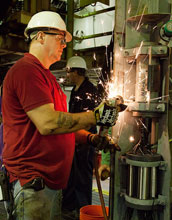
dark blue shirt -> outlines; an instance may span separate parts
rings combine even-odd
[[[74,157],[71,171],[70,176],[67,187],[63,192],[63,209],[71,210],[78,210],[82,207],[91,204],[92,200],[92,178],[93,174],[94,152],[94,147],[88,144],[82,145],[77,145],[76,143]],[[92,110],[99,104],[97,88],[86,78],[80,86],[76,92],[74,87],[71,93],[69,104],[69,111],[73,113],[82,112],[89,110]],[[96,134],[96,127],[92,127],[89,131]]]

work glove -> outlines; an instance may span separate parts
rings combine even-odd
[[[97,134],[88,134],[87,139],[88,144],[90,144],[94,146],[97,150],[102,150],[106,153],[108,150],[113,149],[119,151],[121,150],[117,143],[114,142],[114,141],[109,135],[101,136]]]
[[[105,100],[97,107],[95,108],[94,112],[96,120],[96,124],[100,126],[112,127],[116,123],[118,116],[118,112],[119,108],[118,110],[116,99],[114,99],[113,102],[112,102]]]

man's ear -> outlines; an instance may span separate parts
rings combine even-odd
[[[45,38],[45,34],[44,33],[40,31],[40,32],[37,33],[36,40],[41,41],[39,42],[43,43]]]

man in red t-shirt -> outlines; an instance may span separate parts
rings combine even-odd
[[[91,134],[85,130],[81,130],[97,124],[110,126],[114,125],[116,116],[116,108],[109,108],[105,102],[97,108],[96,119],[94,111],[73,114],[67,112],[66,96],[62,91],[55,78],[49,70],[50,65],[60,60],[63,50],[66,46],[66,42],[71,41],[72,36],[66,29],[65,23],[57,13],[50,11],[44,11],[36,14],[32,17],[25,30],[25,35],[30,41],[29,53],[26,53],[23,58],[17,61],[8,72],[5,78],[3,86],[3,105],[2,105],[4,129],[3,134],[4,139],[3,162],[8,173],[13,187],[14,209],[9,208],[10,215],[12,212],[15,219],[43,220],[56,219],[60,219],[61,213],[61,190],[66,186],[70,171],[73,157],[75,142],[75,137],[78,142],[86,143],[88,141],[92,143],[97,143],[106,147],[109,143],[102,142],[103,139],[97,135]]]

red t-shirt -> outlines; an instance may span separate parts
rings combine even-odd
[[[67,183],[71,167],[74,152],[75,138],[73,133],[68,134],[50,135],[45,136],[41,135],[27,115],[26,112],[42,105],[49,103],[54,103],[54,110],[66,112],[67,110],[66,95],[65,95],[56,81],[56,79],[49,70],[44,68],[37,58],[27,52],[24,57],[17,61],[8,72],[3,83],[3,101],[2,105],[4,129],[4,138],[3,161],[10,175],[10,180],[11,182],[19,178],[21,185],[22,185],[34,178],[40,176],[45,180],[46,185],[53,189],[61,189],[65,187]]]

